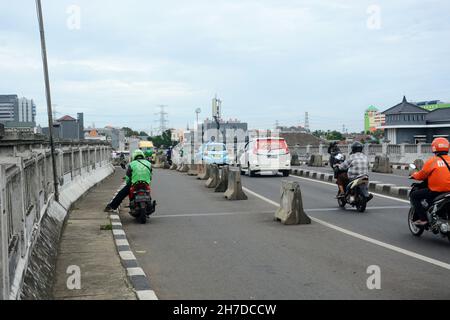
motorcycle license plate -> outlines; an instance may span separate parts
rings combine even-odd
[[[141,202],[148,201],[149,199],[149,197],[145,195],[136,195],[135,200],[137,202]]]

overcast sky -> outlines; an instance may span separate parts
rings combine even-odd
[[[403,95],[413,101],[439,99],[450,102],[450,1],[396,0],[379,1],[351,0],[292,0],[162,1],[132,0],[43,0],[53,102],[59,116],[84,112],[87,124],[126,126],[147,130],[158,126],[156,113],[160,104],[168,105],[169,126],[179,128],[194,124],[196,107],[202,108],[202,117],[211,117],[211,99],[216,93],[223,100],[224,118],[238,118],[249,123],[251,128],[272,128],[276,120],[285,125],[303,124],[305,111],[309,111],[311,129],[341,129],[343,124],[351,130],[361,131],[363,127],[363,111],[371,104],[385,109],[401,101]],[[38,122],[45,126],[46,111],[38,28],[34,1],[28,0],[0,1],[0,94],[18,94],[35,100],[38,107]]]

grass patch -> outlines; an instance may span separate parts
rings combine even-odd
[[[112,230],[112,224],[105,224],[107,225],[102,225],[100,226],[100,230]]]

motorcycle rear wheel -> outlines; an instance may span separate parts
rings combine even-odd
[[[139,223],[144,224],[147,222],[147,217],[146,208],[144,203],[140,203],[137,209],[138,213],[137,220],[138,218]]]
[[[408,215],[408,226],[410,231],[414,236],[419,237],[423,234],[424,230],[424,228],[419,226],[417,226],[413,223],[414,221],[414,215],[415,211],[413,207],[411,208],[410,209]],[[450,241],[450,238],[449,239]]]
[[[362,213],[363,212],[366,210],[367,203],[365,199],[361,199],[359,203],[356,206],[357,211]]]

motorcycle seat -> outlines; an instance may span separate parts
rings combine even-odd
[[[435,198],[434,198],[433,202],[435,202],[441,200],[445,198],[450,198],[450,192],[445,192],[447,193],[443,193],[439,195]]]

